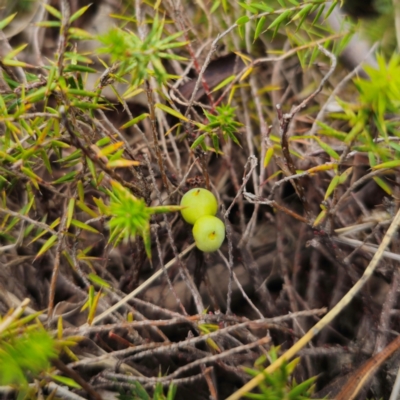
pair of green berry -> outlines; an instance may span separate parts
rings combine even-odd
[[[225,225],[219,218],[215,217],[218,209],[218,205],[216,197],[208,190],[201,188],[195,188],[190,190],[183,196],[180,205],[186,207],[181,210],[182,217],[190,224],[194,225],[192,231],[197,248],[204,252],[212,252],[218,250],[224,241],[225,235]]]

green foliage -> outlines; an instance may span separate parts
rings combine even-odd
[[[295,29],[297,32],[312,14],[316,15],[312,20],[311,27],[316,24],[319,18],[324,11],[328,2],[319,0],[313,0],[305,1],[301,3],[296,0],[288,0],[288,3],[282,0],[274,3],[263,1],[239,2],[240,6],[245,10],[253,15],[257,22],[254,31],[253,39],[256,40],[262,31],[267,18],[271,21],[266,29],[273,31],[273,38],[278,33],[282,26],[286,27],[291,24],[295,24]],[[242,37],[243,33],[242,28],[244,24],[250,21],[250,17],[240,17],[236,22]],[[324,14],[326,19],[329,15],[339,3],[339,0],[336,0],[331,3],[329,10]]]
[[[220,148],[219,137],[221,133],[225,141],[230,139],[240,146],[240,142],[235,135],[237,131],[242,125],[241,123],[237,122],[235,115],[235,108],[228,104],[216,107],[215,114],[204,110],[205,115],[209,121],[209,123],[202,126],[201,130],[205,131],[206,133],[200,135],[194,142],[190,148],[195,148],[200,145],[202,146],[203,150],[207,149],[204,141],[207,136],[211,138],[215,150],[218,154]]]
[[[26,298],[18,308],[0,319],[0,385],[10,385],[17,391],[23,394],[27,394],[30,390],[28,384],[33,382],[34,379],[39,379],[45,377],[50,378],[51,360],[57,358],[60,351],[63,350],[66,354],[70,355],[72,359],[77,359],[68,347],[75,345],[77,341],[71,337],[65,341],[62,336],[62,325],[59,326],[58,334],[58,338],[46,331],[39,321],[40,312],[26,316],[21,316],[29,302]],[[34,393],[25,398],[36,398]]]
[[[110,198],[109,215],[112,216],[109,222],[110,228],[111,230],[110,241],[118,244],[120,240],[124,239],[125,241],[130,238],[134,239],[135,235],[139,235],[143,238],[148,255],[150,255],[150,222],[151,212],[143,199],[139,199],[134,196],[125,188],[116,182],[113,182],[113,190],[109,192]]]
[[[338,32],[332,30],[324,22],[335,8],[342,5],[342,1],[336,0],[332,2],[325,0],[310,0],[301,2],[296,0],[289,0],[265,1],[260,0],[249,2],[239,2],[242,9],[246,11],[246,15],[241,15],[236,21],[240,37],[243,39],[245,34],[245,25],[249,25],[252,38],[254,44],[261,36],[272,40],[280,35],[289,39],[293,47],[298,47],[297,55],[303,69],[313,65],[320,54],[318,45],[322,45],[326,48],[330,48],[333,54],[339,55],[350,41],[356,27],[353,21],[347,19]]]
[[[353,127],[346,137],[344,142],[357,144],[359,149],[368,152],[371,168],[395,168],[399,166],[398,161],[400,148],[398,144],[399,129],[400,125],[398,121],[392,119],[391,115],[397,113],[400,105],[400,81],[399,77],[400,69],[400,58],[398,54],[394,54],[387,63],[383,56],[377,56],[378,68],[365,67],[371,79],[356,78],[355,83],[359,93],[359,99],[357,108],[346,103],[341,103],[344,108],[345,117]],[[392,188],[379,177],[374,177],[375,182],[391,196]]]
[[[177,387],[171,383],[169,387],[166,396],[164,393],[163,386],[160,382],[155,385],[153,397],[150,396],[145,389],[139,382],[135,382],[135,388],[130,390],[132,391],[127,394],[120,394],[118,397],[119,400],[173,400],[175,397]]]
[[[112,171],[118,168],[131,168],[138,165],[138,161],[126,158],[126,144],[107,135],[94,143],[77,129],[76,123],[86,123],[92,118],[94,109],[105,109],[105,102],[100,95],[103,87],[129,73],[133,77],[127,93],[131,94],[138,90],[138,85],[151,76],[155,77],[159,84],[163,84],[175,77],[166,72],[163,61],[185,59],[168,51],[187,44],[176,40],[183,34],[179,31],[171,35],[165,35],[164,21],[155,16],[143,40],[130,30],[119,28],[113,29],[98,38],[102,45],[98,50],[97,54],[109,54],[114,65],[103,74],[96,91],[86,90],[84,74],[98,73],[88,65],[93,63],[90,54],[78,54],[74,40],[91,39],[90,35],[81,29],[70,27],[71,23],[83,15],[89,6],[83,7],[65,21],[61,12],[52,6],[45,5],[47,12],[57,20],[40,22],[38,26],[58,28],[66,35],[66,42],[61,54],[56,54],[55,61],[45,67],[49,72],[45,81],[34,74],[27,73],[28,87],[23,87],[4,71],[4,78],[12,90],[0,97],[0,123],[4,124],[4,133],[0,137],[0,189],[10,193],[19,178],[26,179],[32,195],[28,205],[19,210],[22,217],[30,214],[36,203],[35,193],[42,187],[69,184],[73,187],[78,187],[78,197],[69,203],[66,227],[98,233],[96,229],[76,217],[77,208],[95,219],[103,215],[110,217],[111,241],[116,245],[123,239],[134,238],[137,234],[143,237],[147,253],[150,257],[150,218],[152,214],[180,210],[172,207],[147,208],[143,198],[133,196],[122,184],[118,185],[114,182],[112,189],[104,182],[105,170]],[[62,220],[58,219],[47,224],[45,220],[37,230],[32,242],[43,240],[43,236],[51,232],[39,249],[37,257],[42,256],[59,243],[59,236],[53,231]],[[101,197],[95,199],[99,214],[85,200],[85,189],[89,185],[110,196],[105,203]],[[14,58],[25,48],[25,44],[10,52],[3,60],[5,65],[26,67]],[[63,172],[50,182],[45,181],[37,171],[43,164],[51,176],[54,172],[54,164]],[[11,221],[3,221],[2,236],[8,240],[14,240],[11,235],[5,236],[20,220],[15,216]],[[147,112],[123,125],[124,129],[134,125],[148,117]],[[29,112],[37,103],[44,112],[30,116]],[[68,128],[67,133],[72,139],[64,137],[65,131],[60,124],[60,118]],[[3,28],[12,21],[12,16],[0,22]],[[57,101],[51,108],[48,104],[50,99]],[[32,232],[34,225],[30,225],[26,232]],[[55,159],[51,163],[48,154],[52,154]],[[72,115],[75,125],[67,120]],[[79,169],[83,163],[84,169],[80,174]],[[2,207],[7,208],[7,202],[3,201]],[[147,28],[144,24],[139,30]],[[167,106],[160,105],[160,110]]]
[[[378,64],[377,68],[367,66],[366,70],[371,78],[358,77],[354,81],[359,94],[356,103],[349,103],[336,98],[337,102],[342,108],[342,112],[329,114],[333,120],[346,121],[348,125],[342,132],[334,128],[329,124],[317,121],[319,128],[318,135],[312,136],[307,135],[291,136],[290,141],[309,139],[317,141],[322,150],[338,163],[341,156],[334,150],[326,138],[340,142],[351,151],[363,152],[367,154],[372,169],[395,168],[400,166],[398,159],[400,155],[400,147],[398,142],[400,123],[392,116],[397,113],[400,105],[400,56],[395,53],[387,63],[383,56],[377,55]],[[352,167],[340,172],[336,163],[335,173],[325,193],[324,201],[333,196],[338,186],[344,184],[352,171]],[[379,177],[372,177],[375,181],[387,194],[392,195],[392,188],[390,184]],[[326,217],[326,208],[321,205],[322,213]],[[318,223],[322,222],[318,216]]]
[[[116,181],[112,181],[112,190],[107,190],[110,197],[110,205],[105,208],[105,213],[111,217],[109,223],[111,232],[109,241],[116,245],[122,240],[126,241],[130,239],[134,240],[137,235],[141,236],[144,242],[147,255],[151,259],[150,223],[150,219],[153,214],[165,213],[179,211],[183,208],[180,206],[168,206],[148,207],[143,199],[137,198],[124,187]]]
[[[85,87],[89,75],[98,72],[92,67],[94,54],[79,53],[79,40],[93,39],[88,32],[71,26],[89,7],[83,7],[65,21],[60,11],[49,5],[44,6],[54,20],[37,23],[39,27],[57,29],[65,35],[65,42],[44,68],[47,73],[42,76],[33,73],[30,65],[17,59],[24,52],[26,45],[18,46],[2,58],[2,86],[0,98],[0,187],[2,216],[0,237],[3,245],[14,244],[22,237],[24,245],[37,244],[36,257],[42,256],[63,242],[60,252],[73,268],[81,259],[89,263],[88,249],[81,245],[86,238],[75,233],[81,231],[100,236],[100,232],[89,224],[105,220],[110,230],[109,242],[116,246],[122,241],[133,240],[139,235],[143,240],[147,256],[151,256],[150,225],[153,214],[179,211],[179,206],[150,207],[139,187],[148,176],[138,183],[137,193],[124,179],[125,174],[115,175],[115,168],[130,168],[132,175],[140,181],[141,175],[134,169],[138,164],[126,142],[119,139],[115,129],[106,130],[95,112],[114,108],[114,104],[102,97],[102,89],[116,80],[128,86],[123,96],[115,90],[117,101],[126,107],[124,100],[143,91],[139,86],[151,77],[155,77],[157,91],[163,102],[167,96],[163,86],[169,86],[176,77],[168,72],[168,60],[182,61],[187,59],[178,54],[188,42],[179,40],[185,33],[171,30],[154,9],[154,18],[150,13],[152,2],[147,1],[144,22],[120,16],[125,25],[97,37],[102,46],[95,53],[108,56],[111,65],[99,79],[95,89]],[[335,150],[333,143],[338,142],[348,150],[368,153],[371,169],[400,167],[399,123],[390,115],[398,113],[400,94],[400,56],[394,55],[387,64],[380,55],[377,69],[368,68],[369,80],[358,78],[355,82],[360,94],[356,102],[348,103],[337,99],[344,111],[331,117],[346,123],[338,128],[320,122],[318,135],[291,136],[290,141],[316,142],[332,160],[332,177],[326,188],[321,215],[314,221],[319,224],[329,211],[328,203],[340,186],[347,183],[352,169],[339,168],[342,153]],[[351,37],[353,26],[343,33],[330,32],[321,22],[320,17],[327,16],[339,5],[339,1],[309,0],[247,1],[231,4],[226,0],[215,0],[210,11],[217,18],[232,25],[232,35],[239,33],[235,45],[244,43],[256,46],[262,41],[285,36],[297,50],[302,67],[313,64],[320,55],[318,46],[322,45],[338,55]],[[61,342],[62,331],[58,339],[53,338],[37,324],[12,326],[0,335],[0,384],[25,385],[48,370],[50,361],[63,348],[70,357],[74,357]],[[149,104],[149,112],[133,117],[121,129],[136,127],[148,118],[155,127],[156,111],[170,114],[200,132],[190,148],[208,150],[208,141],[220,155],[221,139],[240,145],[238,133],[242,126],[230,101],[240,105],[233,97],[227,103],[203,112],[208,122],[192,121],[175,109],[160,103]],[[264,378],[257,394],[248,393],[248,398],[305,400],[311,395],[314,377],[298,385],[292,377],[297,359]],[[194,227],[195,240],[204,251],[216,250],[222,242],[225,234],[222,222],[214,217],[206,217],[204,229],[210,225],[210,219],[220,221],[210,235],[219,234],[218,244],[203,246],[199,243],[205,239],[199,224]],[[50,207],[44,213],[39,202],[48,191],[57,193],[58,189],[65,199],[65,216]],[[86,306],[89,310],[88,323],[92,323],[102,292],[90,287]],[[266,168],[281,150],[278,137],[272,133],[268,138],[274,144],[265,151],[264,163]],[[150,394],[137,382],[131,393],[120,398],[151,399]],[[172,385],[164,396],[162,384],[157,384],[152,399],[174,399],[176,388]],[[213,89],[211,93],[235,81],[236,75],[231,75]],[[387,182],[375,176],[375,181],[390,195],[393,191]],[[255,368],[247,370],[250,375],[259,374],[263,367],[261,358]],[[91,278],[97,285],[107,287],[108,283],[93,274]],[[0,29],[6,28],[15,15],[0,21]],[[23,181],[25,201],[19,203],[19,190]],[[221,351],[210,337],[206,343],[216,351]],[[23,68],[24,81],[14,73],[16,68]],[[258,119],[252,103],[249,107],[252,119]],[[273,349],[269,354],[270,360],[275,361],[277,351]],[[215,328],[205,325],[199,328],[205,333]],[[73,385],[66,377],[58,377],[59,381]],[[256,148],[264,138],[254,137]],[[71,248],[78,250],[72,259]],[[88,196],[89,190],[95,192],[95,196]],[[260,96],[263,106],[268,102]],[[130,29],[132,23],[138,33]],[[161,8],[163,2],[154,2]],[[223,43],[228,48],[232,43]]]
[[[313,394],[316,377],[313,377],[301,383],[297,383],[295,379],[292,376],[295,368],[301,359],[297,358],[289,363],[285,363],[276,371],[269,375],[264,372],[265,364],[267,357],[262,355],[255,363],[255,369],[245,368],[246,372],[253,377],[259,375],[260,373],[264,374],[264,381],[258,385],[259,393],[248,393],[245,395],[247,398],[263,400],[280,400],[284,399],[291,400],[309,400]],[[272,348],[268,354],[270,362],[273,363],[278,357],[278,348]]]
[[[138,85],[144,80],[153,75],[161,85],[174,77],[166,72],[165,68],[162,63],[163,59],[185,60],[184,58],[174,54],[168,53],[168,50],[185,45],[187,43],[174,41],[183,34],[180,32],[163,37],[164,21],[160,21],[156,13],[150,32],[146,34],[143,40],[133,32],[117,28],[113,28],[107,33],[98,37],[103,46],[98,49],[98,54],[110,54],[112,62],[116,62],[120,64],[119,75],[123,75],[130,73],[132,77],[132,85]]]
[[[380,42],[380,50],[386,57],[390,57],[397,49],[395,22],[393,17],[395,14],[394,4],[392,0],[381,0],[373,2],[373,9],[377,11],[373,18],[369,18],[361,19],[359,28],[360,36],[368,39],[370,43]],[[351,8],[352,2],[347,2],[346,7]]]
[[[40,312],[26,316],[20,317],[29,302],[26,298],[17,310],[10,312],[0,320],[0,385],[10,386],[19,394],[18,398],[37,399],[39,387],[28,386],[36,380],[46,378],[46,380],[52,379],[75,388],[80,387],[72,378],[62,376],[60,373],[52,375],[51,361],[57,358],[61,351],[67,355],[73,360],[78,361],[75,355],[69,347],[76,345],[79,338],[70,336],[67,340],[63,338],[62,318],[59,319],[57,337],[47,331],[39,321]]]
[[[0,343],[0,385],[26,385],[28,382],[27,376],[35,377],[43,371],[49,368],[50,364],[49,360],[57,356],[55,341],[45,330],[37,328],[33,331],[27,331],[19,335],[13,335],[6,338],[1,338]]]
[[[377,55],[378,69],[367,66],[366,70],[371,79],[356,78],[355,83],[360,93],[360,103],[363,109],[371,111],[378,120],[384,122],[385,113],[393,113],[398,111],[400,104],[400,56],[395,52],[387,63],[382,55]]]

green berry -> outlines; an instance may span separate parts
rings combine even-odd
[[[217,213],[218,205],[216,198],[213,193],[206,189],[200,188],[195,188],[190,190],[182,197],[180,205],[188,207],[180,211],[182,216],[188,223],[193,225],[199,218],[208,215],[214,215]]]
[[[212,252],[218,250],[222,244],[225,238],[225,226],[223,222],[218,218],[214,216],[208,215],[209,216],[204,216],[198,219],[194,225],[192,232],[194,237],[197,248],[204,252]]]

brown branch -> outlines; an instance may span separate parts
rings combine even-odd
[[[90,385],[76,372],[70,368],[66,366],[63,362],[57,359],[53,359],[51,362],[56,368],[72,379],[82,387],[91,397],[92,398],[96,400],[102,400],[102,398],[98,392]]]
[[[335,400],[353,400],[357,395],[362,388],[367,382],[376,372],[385,360],[391,356],[396,351],[400,348],[400,336],[399,336],[391,342],[386,348],[369,360],[358,369],[352,376],[336,397]]]

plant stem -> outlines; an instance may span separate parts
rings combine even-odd
[[[400,223],[400,208],[396,215],[386,233],[377,251],[362,276],[342,299],[313,327],[297,342],[278,359],[264,370],[264,372],[256,376],[241,388],[225,400],[238,400],[244,395],[252,390],[264,380],[265,374],[270,374],[275,371],[286,361],[288,361],[293,357],[304,347],[326,326],[352,301],[368,280],[372,275],[382,257],[385,250],[390,243],[392,238],[395,234]]]

